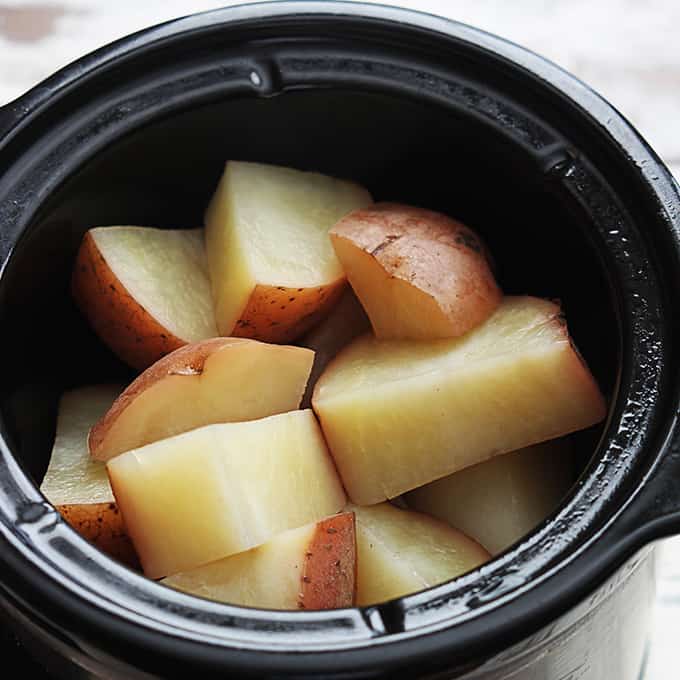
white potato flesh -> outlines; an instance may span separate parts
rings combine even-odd
[[[555,510],[575,479],[571,447],[566,439],[558,439],[497,456],[485,462],[474,465],[414,490],[405,497],[410,508],[436,517],[474,537],[493,555],[500,553],[532,530]]]
[[[347,509],[355,512],[357,539],[357,605],[364,606],[399,597],[437,585],[461,575],[487,561],[490,557],[487,551],[471,538],[440,521],[423,514],[397,508],[387,502],[367,507],[350,505]]]
[[[290,288],[311,288],[330,284],[345,276],[331,245],[327,232],[339,219],[352,210],[370,204],[371,198],[367,191],[353,182],[337,179],[320,174],[264,164],[229,161],[206,214],[206,243],[218,329],[224,334],[231,333],[257,284]]]
[[[305,560],[305,550],[315,530],[315,524],[282,532],[262,545],[203,566],[168,577],[161,582],[165,585],[203,598],[244,606],[278,609],[296,609],[301,586],[300,580]]]
[[[491,457],[593,425],[604,418],[607,406],[591,374],[572,344],[556,304],[531,297],[508,297],[486,322],[461,338],[428,342],[406,341],[380,341],[368,335],[355,340],[330,364],[317,383],[312,401],[347,492],[353,501],[364,506],[388,499]]]
[[[356,546],[353,516],[349,512],[303,527],[289,530],[279,534],[261,546],[164,579],[164,584],[179,590],[209,599],[246,606],[276,609],[328,609],[354,605],[356,574]]]
[[[47,470],[40,488],[42,492],[53,505],[69,505],[110,503],[114,500],[105,466],[102,462],[96,461],[90,457],[87,444],[88,433],[93,424],[106,412],[123,388],[115,385],[98,385],[71,390],[63,394],[60,401],[55,440]]]
[[[344,505],[345,495],[313,413],[306,409],[246,422],[210,425],[127,452],[110,460],[107,466],[115,496],[146,574],[154,579],[174,574],[260,545],[282,531],[301,526],[339,511]]]
[[[162,326],[175,336],[186,342],[193,342],[218,335],[214,315],[203,240],[203,229],[167,230],[146,227],[126,226],[93,228],[90,233],[111,270],[132,297]]]

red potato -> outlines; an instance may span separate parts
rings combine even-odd
[[[124,361],[138,370],[143,370],[168,353],[186,344],[218,335],[213,312],[203,244],[202,230],[166,230],[138,227],[102,227],[89,230],[85,235],[78,253],[72,277],[72,292],[77,304],[99,337]]]
[[[570,444],[566,438],[545,442],[494,457],[481,463],[467,467],[453,474],[416,489],[406,495],[408,507],[438,518],[476,538],[488,550],[495,555],[501,552],[530,532],[556,509],[574,481],[573,458]]]
[[[357,296],[368,314],[376,336],[381,339],[414,339],[425,340],[461,336],[487,319],[500,304],[502,295],[491,270],[484,246],[477,235],[466,226],[442,214],[410,206],[390,203],[379,203],[352,212],[339,221],[329,232],[334,249]]]
[[[121,388],[114,385],[99,385],[72,390],[63,394],[60,401],[56,435],[47,471],[41,485],[41,491],[73,528],[107,554],[130,566],[139,567],[138,559],[114,499],[104,464],[90,459],[87,447],[87,433],[92,424],[109,407]]]
[[[342,513],[303,527],[289,530],[276,536],[261,546],[194,569],[168,577],[162,583],[179,590],[210,599],[238,605],[274,609],[299,609],[312,610],[331,609],[352,606],[355,601],[356,579],[356,543],[353,513]]]
[[[289,412],[252,421],[209,425],[126,452],[108,461],[107,468],[114,494],[146,575],[153,579],[193,569],[204,564],[259,546],[284,531],[316,521],[340,511],[345,506],[346,498],[321,432],[312,411]]]
[[[208,424],[251,420],[298,409],[312,366],[314,354],[311,350],[298,347],[274,345],[243,338],[213,338],[182,347],[161,359],[139,376],[116,400],[108,411],[92,428],[88,440],[90,455],[99,460],[107,460],[123,452]]]
[[[406,595],[445,582],[477,567],[490,559],[489,553],[476,541],[441,521],[420,513],[400,509],[387,502],[367,507],[348,506],[348,510],[355,512],[356,519],[358,571],[357,576],[357,605],[366,606]]]
[[[336,221],[352,210],[370,204],[371,198],[367,191],[356,184],[315,173],[262,164],[231,161],[227,165],[206,213],[206,244],[217,326],[220,334],[248,337],[271,342],[290,342],[312,327],[335,305],[346,285],[346,278],[329,242],[328,231]]]
[[[312,403],[348,494],[355,503],[366,505],[380,502],[495,456],[594,425],[606,416],[606,403],[590,371],[572,343],[558,304],[532,297],[507,297],[497,311],[483,324],[460,338],[430,341],[383,341],[364,335],[345,348],[328,367],[315,386]]]

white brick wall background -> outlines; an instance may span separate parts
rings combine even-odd
[[[532,49],[571,71],[606,97],[633,122],[666,162],[680,175],[680,0],[391,0],[393,4],[435,13],[483,28]],[[11,100],[55,70],[87,52],[128,33],[171,18],[239,2],[201,0],[0,0],[0,106]],[[664,542],[659,559],[660,582],[651,653],[645,680],[678,680],[677,666],[680,658],[676,640],[680,622],[680,538]]]

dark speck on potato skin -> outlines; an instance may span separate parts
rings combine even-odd
[[[482,250],[480,243],[476,236],[467,230],[461,229],[455,237],[455,241],[457,244],[462,245],[470,249],[476,253],[481,254]]]
[[[402,235],[392,234],[388,234],[379,244],[370,251],[370,254],[374,256],[376,255],[385,248],[394,242],[400,239]]]

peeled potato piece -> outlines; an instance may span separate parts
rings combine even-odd
[[[557,439],[497,456],[487,461],[471,466],[412,491],[406,497],[409,507],[436,517],[476,538],[494,556],[503,551],[533,529],[554,511],[574,481],[572,452],[567,439]]]
[[[157,362],[138,377],[120,396],[91,430],[88,441],[91,455],[100,460],[106,460],[125,451],[205,425],[214,423],[252,420],[298,408],[311,370],[314,354],[311,350],[298,347],[274,345],[241,338],[213,338],[180,348]]]
[[[100,338],[124,361],[136,369],[143,370],[166,354],[186,344],[218,335],[215,323],[204,251],[202,230],[166,230],[142,227],[117,226],[90,229],[83,238],[73,272],[72,291],[78,305]]]
[[[146,575],[157,578],[188,570],[265,543],[280,532],[316,521],[341,510],[345,503],[345,495],[313,413],[306,409],[246,422],[209,425],[122,454],[108,461],[107,467],[113,490]]]
[[[370,323],[361,305],[351,289],[348,289],[327,317],[301,339],[297,341],[299,345],[314,350],[315,354],[313,366],[302,403],[303,408],[310,406],[314,386],[330,361],[351,341],[370,330]]]
[[[379,203],[350,213],[337,223],[330,232],[331,241],[351,285],[368,314],[376,336],[381,339],[435,339],[461,336],[487,319],[501,302],[502,294],[495,281],[483,245],[477,235],[468,227],[442,214],[410,206],[390,203]]]
[[[110,405],[120,391],[120,386],[101,385],[76,389],[63,394],[60,400],[56,436],[47,471],[40,488],[45,497],[54,505],[68,523],[83,536],[109,555],[131,566],[138,566],[137,558],[114,499],[104,464],[90,459],[87,447],[87,434],[92,424]]]
[[[319,174],[263,164],[229,161],[206,213],[206,243],[217,325],[220,334],[247,337],[273,342],[288,342],[300,336],[326,314],[339,299],[346,281],[344,272],[333,251],[327,232],[344,214],[371,203],[370,195],[358,185]]]
[[[285,531],[258,547],[165,579],[161,583],[188,593],[214,600],[238,605],[274,609],[299,609],[314,610],[347,607],[354,605],[356,573],[356,545],[353,513],[343,513],[303,527]]]
[[[488,458],[593,425],[605,418],[606,404],[587,366],[572,344],[557,304],[532,297],[508,297],[488,321],[461,338],[426,342],[406,341],[380,341],[371,336],[362,336],[342,351],[317,382],[312,401],[347,492],[353,501],[364,506],[388,499]]]
[[[400,509],[387,502],[368,507],[348,506],[355,514],[357,538],[357,605],[365,606],[399,597],[437,585],[473,569],[490,559],[488,552],[474,540],[444,523],[421,513]]]

